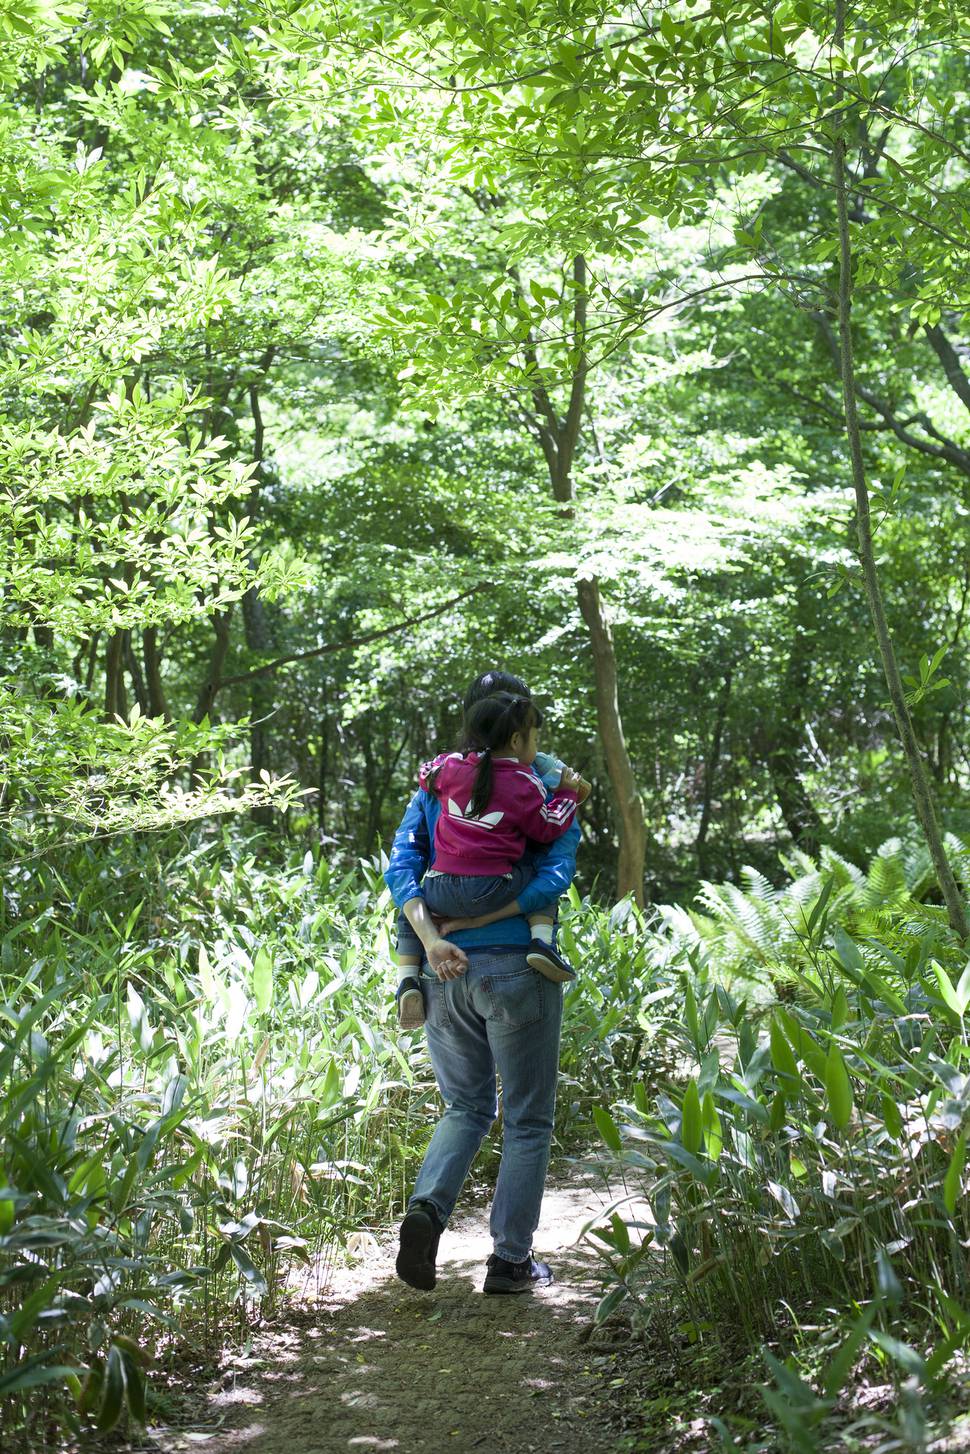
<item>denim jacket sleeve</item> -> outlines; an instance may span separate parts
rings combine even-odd
[[[413,897],[423,897],[420,881],[429,865],[431,853],[431,841],[428,824],[424,811],[423,802],[427,795],[420,789],[414,793],[394,838],[384,879],[398,908]]]
[[[536,874],[517,897],[523,914],[532,912],[541,905],[558,898],[565,893],[571,883],[576,871],[576,857],[580,836],[580,825],[574,821],[566,831],[536,859]]]

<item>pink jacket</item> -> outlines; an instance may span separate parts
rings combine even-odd
[[[528,839],[544,843],[551,843],[569,827],[576,810],[576,791],[560,788],[547,802],[546,789],[536,774],[515,758],[493,758],[493,787],[487,811],[478,818],[468,814],[480,754],[454,752],[440,755],[420,769],[419,780],[421,788],[434,794],[441,802],[434,843],[434,869],[440,872],[476,876],[498,875],[509,872],[521,858]]]

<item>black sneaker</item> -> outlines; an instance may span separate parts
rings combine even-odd
[[[576,979],[576,973],[572,968],[558,953],[553,946],[537,939],[532,939],[525,957],[529,965],[551,981],[559,983]]]
[[[399,984],[396,994],[398,1009],[399,1026],[404,1030],[417,1030],[424,1024],[425,1018],[424,999],[418,978],[408,977]]]
[[[483,1292],[487,1295],[512,1294],[530,1291],[534,1288],[549,1286],[554,1280],[549,1264],[538,1260],[530,1253],[522,1262],[512,1263],[494,1253],[487,1260]]]
[[[435,1260],[442,1229],[436,1209],[430,1202],[419,1201],[412,1204],[401,1223],[399,1234],[400,1246],[396,1262],[396,1271],[399,1278],[412,1287],[422,1290],[432,1290],[436,1282]]]

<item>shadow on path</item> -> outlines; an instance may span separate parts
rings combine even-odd
[[[436,1290],[427,1294],[408,1289],[393,1274],[394,1242],[372,1248],[371,1255],[351,1269],[338,1271],[310,1315],[261,1335],[254,1348],[260,1366],[213,1397],[211,1412],[224,1426],[202,1445],[211,1454],[351,1454],[355,1451],[489,1450],[489,1454],[536,1454],[560,1450],[575,1454],[605,1454],[616,1446],[597,1411],[583,1341],[600,1294],[599,1263],[587,1244],[575,1245],[583,1224],[598,1214],[607,1202],[602,1192],[574,1175],[568,1184],[548,1187],[535,1251],[553,1264],[556,1284],[533,1294],[484,1298],[480,1291],[490,1246],[486,1211],[456,1217],[441,1241]]]

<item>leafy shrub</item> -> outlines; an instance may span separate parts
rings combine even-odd
[[[285,862],[269,856],[265,840],[225,832],[218,837],[113,840],[109,851],[90,844],[67,856],[9,865],[0,937],[0,1413],[6,1430],[30,1431],[49,1419],[75,1431],[145,1420],[152,1357],[182,1336],[209,1347],[219,1335],[244,1328],[254,1306],[283,1296],[293,1265],[332,1257],[351,1231],[388,1221],[403,1205],[437,1116],[437,1095],[421,1036],[402,1037],[397,1027],[389,966],[390,901],[375,862],[341,874],[310,854]],[[647,965],[642,921],[625,907],[608,916],[572,895],[563,938],[584,969],[567,1008],[557,1132],[568,1144],[596,1097],[628,1094],[647,1030],[640,1012]],[[498,1164],[495,1149],[479,1165],[486,1176]]]
[[[55,1412],[73,1427],[113,1427],[125,1412],[144,1420],[145,1370],[154,1350],[177,1326],[208,1342],[255,1299],[279,1297],[292,1264],[341,1243],[352,1228],[388,1217],[401,1203],[430,1129],[433,1082],[419,1041],[400,1043],[387,984],[387,899],[373,866],[339,877],[309,856],[290,866],[259,862],[259,852],[226,836],[174,854],[135,843],[127,857],[114,843],[110,859],[88,848],[68,862],[20,875],[0,946],[0,1014],[4,1027],[0,1068],[0,1387],[9,1428],[45,1417],[44,1385]]]
[[[954,1354],[970,1340],[970,1283],[965,1254],[970,1224],[964,1188],[970,1097],[966,1016],[970,1007],[970,956],[915,896],[920,880],[900,844],[885,845],[866,874],[831,861],[827,877],[801,860],[793,883],[778,891],[751,874],[744,889],[705,886],[703,903],[716,914],[686,921],[679,913],[663,913],[662,972],[679,986],[659,1030],[678,1069],[662,1085],[637,1081],[630,1096],[595,1117],[607,1147],[603,1160],[640,1191],[649,1210],[628,1223],[621,1204],[594,1234],[608,1260],[607,1287],[598,1315],[602,1319],[624,1303],[645,1328],[659,1303],[673,1299],[697,1337],[727,1323],[748,1341],[794,1339],[799,1319],[826,1326],[815,1389],[772,1355],[765,1398],[795,1448],[812,1448],[810,1429],[823,1420],[864,1349],[925,1390],[937,1385]],[[875,915],[886,934],[860,932]],[[772,990],[793,986],[798,998],[778,999]]]

